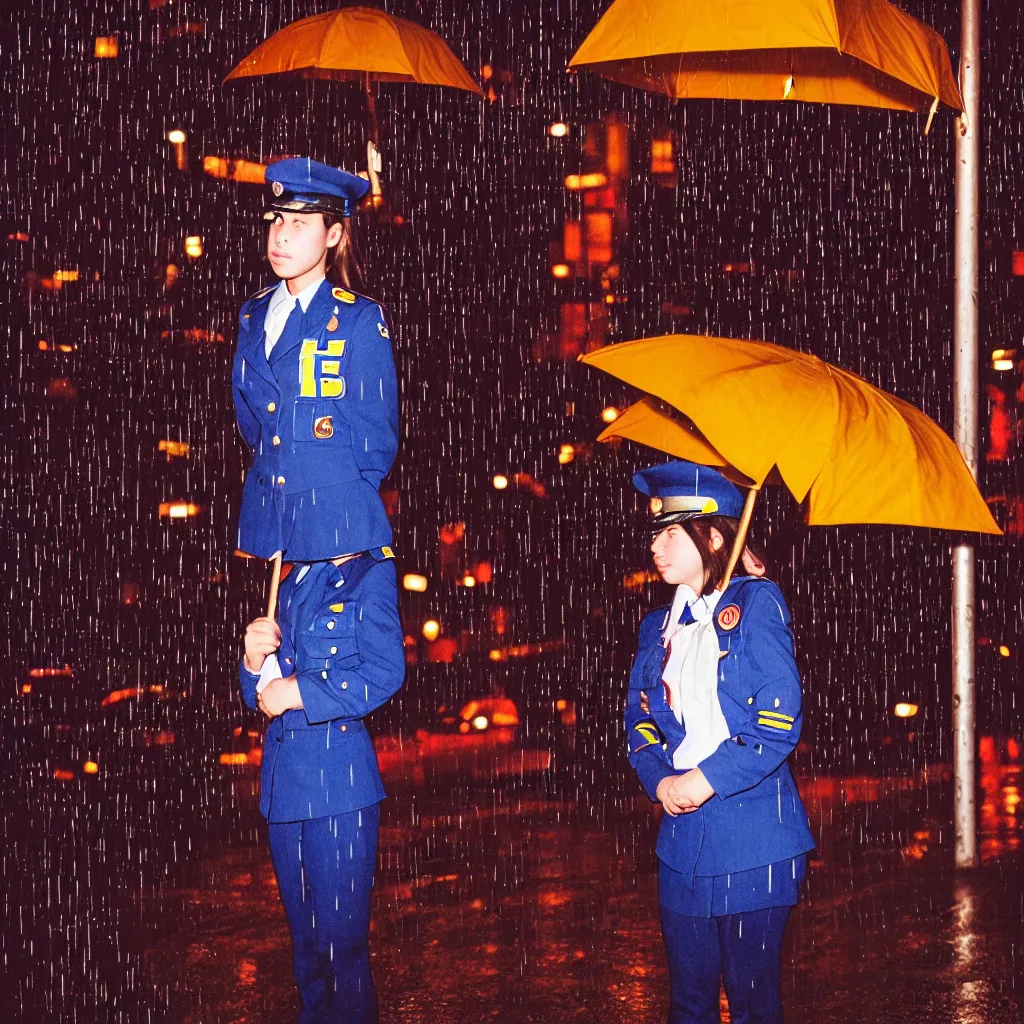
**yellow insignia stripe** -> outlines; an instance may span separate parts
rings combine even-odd
[[[330,610],[333,612],[343,612],[345,606],[344,603],[339,603],[337,604],[330,605]]]
[[[394,558],[394,554],[392,549],[388,546],[383,546],[381,549],[383,555],[386,559],[390,559]]]
[[[652,722],[642,722],[634,727],[634,730],[650,743],[655,743],[659,742],[659,736],[657,728]]]
[[[793,728],[792,724],[777,721],[768,719],[759,718],[757,724],[761,726],[766,726],[785,731],[789,731]]]
[[[777,712],[765,710],[759,710],[758,714],[764,717],[773,718],[792,723],[796,720],[793,717]]]

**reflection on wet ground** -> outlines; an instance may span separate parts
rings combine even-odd
[[[664,1020],[667,984],[658,924],[653,847],[656,820],[645,799],[612,795],[587,799],[583,783],[565,784],[543,773],[484,782],[464,776],[442,785],[414,786],[392,780],[384,808],[372,947],[384,1021],[466,1024],[482,1020],[631,1022]],[[940,771],[921,783],[892,779],[819,779],[802,784],[819,843],[805,899],[792,918],[785,967],[788,1021],[886,1022],[920,1019],[941,1024],[1016,1024],[1023,1016],[1024,889],[1018,812],[1020,768],[989,768],[981,779],[982,870],[959,876],[951,870],[951,785]],[[231,798],[246,810],[214,822],[203,836],[162,836],[159,860],[147,835],[131,836],[132,848],[115,855],[100,840],[66,860],[61,878],[25,879],[36,905],[62,907],[65,934],[49,935],[50,948],[35,962],[15,956],[23,1005],[40,1008],[22,1019],[180,1021],[188,1024],[287,1021],[295,1016],[288,937],[253,800],[255,777],[240,771]],[[39,971],[63,941],[66,945],[63,973]],[[117,883],[80,889],[86,868]]]

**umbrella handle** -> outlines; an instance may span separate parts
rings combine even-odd
[[[376,145],[378,142],[378,127],[375,97],[370,72],[366,72],[364,80],[364,89],[367,101],[368,122],[369,140]]]
[[[278,551],[272,557],[272,573],[267,608],[267,617],[273,619],[276,615],[278,595],[282,569],[282,552]]]
[[[728,586],[732,575],[744,548],[757,495],[761,486],[755,485],[750,488],[747,494],[735,541],[723,580],[717,587],[718,591],[724,592]]]

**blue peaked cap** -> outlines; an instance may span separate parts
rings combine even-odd
[[[654,530],[660,530],[670,525],[701,516],[716,515],[739,518],[744,508],[744,495],[735,485],[715,469],[686,461],[678,460],[641,470],[634,474],[633,483],[637,490],[650,498],[650,506],[653,517],[651,525]]]
[[[302,213],[318,212],[350,217],[355,205],[370,189],[370,182],[359,176],[304,157],[279,160],[269,165],[266,171],[266,209],[263,219],[272,220],[275,211],[288,211]]]

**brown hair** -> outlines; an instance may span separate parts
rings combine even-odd
[[[328,249],[326,268],[326,276],[331,284],[353,291],[361,291],[363,274],[356,247],[355,228],[352,218],[323,213],[324,225],[328,230],[337,223],[342,226],[342,235],[338,244]]]
[[[738,532],[738,520],[731,517],[714,515],[697,517],[681,523],[697,549],[705,571],[705,585],[701,592],[702,596],[711,594],[723,580]],[[717,530],[721,535],[724,542],[718,550],[714,550],[711,541],[711,529]],[[763,563],[764,559],[759,550],[751,545],[748,540],[744,548],[758,561]],[[738,563],[737,568],[741,567],[742,563]]]

